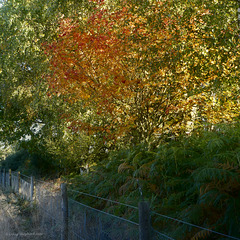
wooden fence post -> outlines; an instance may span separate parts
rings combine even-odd
[[[4,170],[2,168],[1,171],[1,184],[3,188],[3,174]]]
[[[149,203],[144,201],[140,202],[139,202],[138,206],[139,214],[139,240],[151,240],[152,238],[152,230],[151,225],[150,210]]]
[[[12,173],[10,168],[9,171],[9,180],[8,178],[9,184],[8,182],[9,188],[11,188],[12,183],[11,179],[11,175]]]
[[[32,175],[30,179],[31,179],[31,181],[30,184],[31,182],[30,189],[30,201],[33,202],[34,190],[34,178]]]
[[[3,182],[3,186],[5,189],[5,184],[6,172],[5,167],[3,170],[3,180],[2,184]]]
[[[67,187],[66,183],[62,183],[61,186],[62,205],[62,223],[61,236],[61,240],[68,240],[68,200],[67,191]]]
[[[16,189],[16,193],[19,194],[20,192],[19,187],[20,189],[20,172],[17,172],[17,181],[16,185],[17,183]]]

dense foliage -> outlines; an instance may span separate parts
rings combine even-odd
[[[150,149],[145,145],[139,145],[133,148],[121,150],[111,154],[107,160],[101,164],[91,168],[90,174],[73,175],[68,179],[74,189],[137,206],[138,202],[141,198],[139,190],[139,185],[141,186],[144,198],[150,201],[152,210],[159,213],[178,218],[191,223],[237,237],[240,237],[239,225],[240,215],[237,210],[240,206],[240,164],[239,160],[240,140],[240,125],[228,127],[224,126],[219,126],[211,132],[207,131],[195,133],[190,137],[185,137],[177,141],[164,142],[154,149]],[[194,228],[190,228],[186,225],[177,223],[153,214],[154,227],[160,230],[160,232],[165,232],[177,239],[188,239],[193,238],[195,234],[197,239],[202,239],[197,237],[201,229]],[[96,202],[96,199],[75,194],[75,197],[93,205],[118,214],[126,214],[126,209],[121,206],[115,206],[114,208],[104,201]],[[212,234],[209,239],[218,239],[220,236]],[[136,212],[128,212],[132,218],[136,217]]]
[[[232,121],[239,113],[238,99],[235,94],[239,88],[239,54],[237,50],[239,42],[237,35],[237,25],[233,25],[229,18],[229,23],[216,23],[214,11],[218,7],[215,3],[201,2],[196,2],[191,5],[181,5],[181,11],[175,6],[175,2],[163,1],[157,1],[149,2],[142,7],[129,1],[124,1],[115,9],[108,8],[102,1],[88,17],[84,19],[63,18],[60,22],[57,39],[46,46],[46,53],[50,59],[50,72],[47,76],[49,87],[49,94],[61,97],[67,102],[79,104],[77,111],[71,111],[63,115],[74,132],[87,130],[93,133],[105,133],[106,140],[123,138],[133,143],[148,142],[170,132],[174,135],[189,131],[207,122],[213,124],[225,121]],[[234,9],[226,4],[231,13]],[[88,113],[87,118],[82,112]]]
[[[43,150],[48,153],[56,155],[59,160],[59,166],[67,172],[78,171],[79,167],[104,157],[104,152],[123,146],[142,143],[157,144],[165,137],[177,137],[190,132],[196,128],[210,126],[218,123],[235,121],[239,114],[238,94],[239,88],[239,48],[238,25],[236,19],[238,3],[226,1],[201,1],[195,0],[187,3],[171,1],[77,1],[73,0],[63,1],[23,1],[9,0],[3,2],[0,12],[1,17],[0,56],[0,121],[2,141],[7,145],[16,143],[21,148],[27,149],[32,154]]]
[[[0,7],[0,129],[2,166],[46,176],[68,176],[74,187],[84,191],[136,205],[139,198],[139,184],[142,188],[144,195],[151,203],[154,210],[239,237],[239,207],[240,203],[239,154],[239,107],[240,52],[239,23],[237,17],[238,1],[213,0],[172,1],[142,0],[106,1],[88,0],[4,0]],[[168,232],[174,237],[178,237],[182,231],[187,239],[196,239],[205,234],[194,228],[190,229],[164,221],[157,216],[153,216],[154,226],[160,230]],[[137,217],[131,212],[115,207],[116,214],[127,214],[133,218]],[[110,212],[110,207],[101,202],[91,202],[101,208],[107,208]],[[211,240],[217,236],[208,236]]]

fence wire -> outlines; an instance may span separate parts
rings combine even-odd
[[[138,207],[134,206],[129,204],[123,203],[109,199],[97,196],[87,193],[78,191],[68,188],[68,191],[73,192],[78,194],[87,196],[95,198],[106,201],[112,203],[120,205],[131,208],[139,210],[138,209]]]
[[[55,189],[53,185],[38,181],[35,181],[35,192],[34,199],[37,205],[39,213],[38,215],[42,218],[40,219],[41,223],[41,226],[43,226],[43,231],[48,233],[49,235],[49,239],[60,239],[61,237],[61,229],[62,225],[61,218],[61,196],[60,189]]]
[[[14,192],[18,193],[19,189],[19,177],[14,171],[11,175],[11,180],[12,188]]]
[[[25,199],[30,200],[30,192],[31,184],[28,182],[22,179],[20,179],[20,193]]]
[[[93,208],[84,204],[78,202],[70,198],[68,199],[69,211],[69,223],[71,239],[100,240],[135,240],[139,239],[138,223],[136,223],[100,210]]]
[[[181,220],[152,211],[152,220],[154,228],[158,230],[157,232],[155,229],[155,233],[157,238],[155,239],[174,239],[178,240],[187,239],[213,239],[230,240],[234,239],[235,240],[240,240],[240,238],[235,237],[230,235],[219,232],[212,229],[206,228]],[[168,238],[161,238],[162,235],[170,237]]]

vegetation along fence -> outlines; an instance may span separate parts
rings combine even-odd
[[[202,239],[231,239],[240,240],[239,238],[231,236],[209,229],[151,211],[148,203],[144,201],[139,202],[138,207],[115,201],[68,188],[66,183],[62,183],[57,185],[52,183],[44,182],[22,174],[4,169],[0,171],[0,184],[3,189],[10,189],[14,192],[37,206],[41,220],[50,239],[73,240],[162,240],[189,239],[193,240]],[[86,196],[95,199],[123,206],[137,212],[138,218],[138,222],[114,215],[110,213],[92,207],[75,200],[69,197],[69,193],[73,193]],[[158,225],[158,231],[151,226],[152,221],[158,221],[162,223]],[[183,235],[187,228],[189,238]]]

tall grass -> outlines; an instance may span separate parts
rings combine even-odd
[[[16,239],[33,240],[31,239],[38,240],[43,240],[58,239],[56,238],[52,238],[52,234],[49,230],[49,224],[48,219],[42,211],[39,211],[39,207],[37,205],[33,205],[28,201],[21,198],[17,195],[8,190],[4,190],[6,191],[0,192],[0,235],[1,233],[0,240],[12,240]]]

